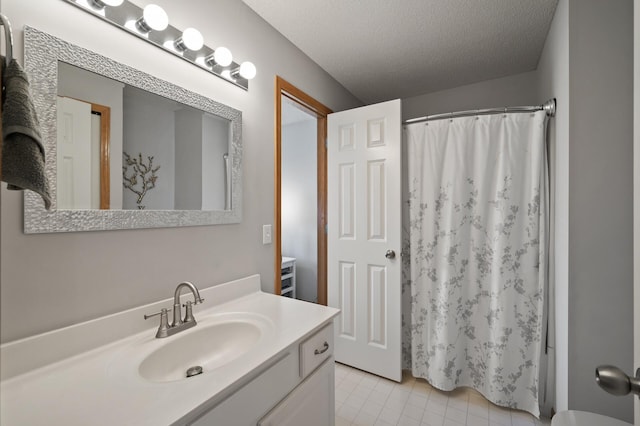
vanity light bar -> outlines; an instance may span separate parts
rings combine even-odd
[[[230,83],[247,90],[249,80],[256,76],[256,67],[250,62],[235,63],[232,59],[231,53],[226,47],[217,47],[215,50],[205,45],[199,31],[193,28],[188,28],[183,31],[171,26],[168,22],[168,17],[162,8],[156,5],[148,5],[143,9],[126,0],[63,0],[73,5],[168,52],[209,72]]]

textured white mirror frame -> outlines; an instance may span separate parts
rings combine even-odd
[[[46,174],[49,180],[53,208],[47,212],[40,197],[31,191],[24,191],[24,233],[43,233],[110,230],[207,225],[239,223],[242,217],[242,115],[240,111],[205,97],[83,48],[74,45],[31,27],[25,26],[24,37],[24,58],[25,70],[29,75],[34,103],[40,122],[46,157]],[[183,210],[56,210],[56,195],[57,109],[56,105],[58,66],[59,61],[64,62],[196,108],[231,121],[232,139],[229,149],[231,160],[231,209],[215,211]]]

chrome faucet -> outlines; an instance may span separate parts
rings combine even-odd
[[[190,301],[186,301],[186,312],[184,320],[181,317],[181,311],[180,294],[183,287],[188,287],[191,291],[194,297],[194,304],[202,303],[203,301],[196,286],[189,282],[183,282],[177,285],[174,295],[173,312],[173,320],[172,327],[176,327],[186,323],[194,322],[192,326],[195,325],[195,320],[192,314],[192,305]]]
[[[203,302],[203,301],[196,286],[189,282],[181,282],[176,288],[174,295],[174,301],[172,309],[162,308],[160,312],[149,315],[144,315],[145,320],[155,316],[160,315],[160,325],[156,334],[156,338],[165,338],[192,327],[196,325],[197,323],[193,315],[192,306]],[[185,304],[186,310],[184,320],[181,315],[181,311],[180,294],[183,287],[189,288],[194,296],[194,302],[188,301]],[[169,325],[168,321],[168,312],[173,309],[173,322]]]

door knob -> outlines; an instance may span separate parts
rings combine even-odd
[[[387,250],[385,254],[385,257],[388,259],[394,259],[396,255],[394,250]]]
[[[610,393],[616,395],[625,395],[632,393],[636,395],[640,395],[640,367],[636,372],[636,377],[630,377],[617,367],[613,366],[605,365],[596,368],[596,381],[601,388]]]

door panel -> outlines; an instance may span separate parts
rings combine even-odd
[[[340,262],[339,292],[339,300],[337,305],[341,310],[339,334],[344,338],[348,338],[355,339],[356,310],[355,297],[356,291],[355,268],[355,264],[351,262]]]
[[[339,226],[341,239],[355,238],[355,165],[351,163],[339,165],[340,180],[339,197]]]
[[[384,348],[387,346],[386,332],[387,328],[386,307],[387,306],[386,299],[387,290],[386,269],[385,265],[369,265],[368,278],[368,313],[369,335],[369,344]]]
[[[401,179],[400,175],[401,125],[401,102],[397,100],[329,115],[328,130],[328,294],[329,305],[341,309],[336,330],[336,361],[397,381],[401,381],[401,259],[384,257],[387,250],[401,251]]]
[[[368,162],[368,172],[367,183],[369,187],[367,192],[368,196],[368,204],[367,212],[369,215],[368,225],[369,231],[368,236],[369,240],[373,240],[386,241],[386,231],[385,227],[386,223],[386,208],[385,185],[386,181],[385,170],[385,164],[384,160],[378,160]]]
[[[99,207],[99,197],[97,205],[92,205],[92,159],[91,104],[64,97],[58,97],[57,107],[58,111],[57,178],[57,209],[90,209]],[[99,192],[99,180],[97,184]]]

